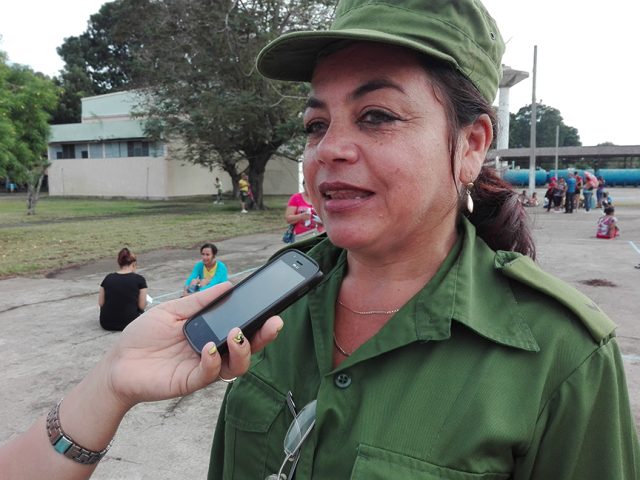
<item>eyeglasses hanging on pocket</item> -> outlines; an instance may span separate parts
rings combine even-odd
[[[299,413],[295,414],[295,406],[291,397],[290,391],[287,398],[288,405],[294,416],[294,418],[288,429],[283,443],[285,456],[284,460],[277,474],[270,474],[265,480],[292,480],[300,455],[301,448],[304,442],[315,425],[316,415],[316,399],[306,405]],[[286,469],[289,464],[290,466],[288,474],[283,473]]]

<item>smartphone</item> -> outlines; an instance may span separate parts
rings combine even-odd
[[[226,337],[232,328],[239,327],[249,339],[260,328],[269,317],[276,315],[306,293],[321,280],[323,274],[315,261],[298,250],[292,249],[284,252],[263,266],[186,321],[183,328],[184,334],[192,347],[199,355],[207,342],[214,341],[221,355],[228,352]]]

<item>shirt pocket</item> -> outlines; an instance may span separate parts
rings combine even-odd
[[[225,449],[224,479],[264,479],[276,467],[276,471],[284,457],[283,442],[287,427],[285,415],[281,415],[286,407],[286,397],[261,379],[249,372],[237,380],[229,391],[225,411]]]
[[[435,465],[409,456],[368,445],[359,444],[356,460],[351,475],[350,480],[387,480],[403,479],[412,480],[505,480],[510,478],[510,474],[496,473],[486,473],[482,474],[465,472]]]

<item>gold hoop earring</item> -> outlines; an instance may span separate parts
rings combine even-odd
[[[474,208],[474,204],[473,200],[471,196],[471,190],[474,186],[474,184],[470,182],[466,186],[466,194],[467,192],[466,199],[466,207],[469,213],[472,213]]]

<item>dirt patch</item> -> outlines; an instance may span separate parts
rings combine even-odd
[[[581,280],[579,283],[590,286],[599,287],[616,287],[618,286],[614,283],[610,281],[603,279],[591,279],[587,280]]]

